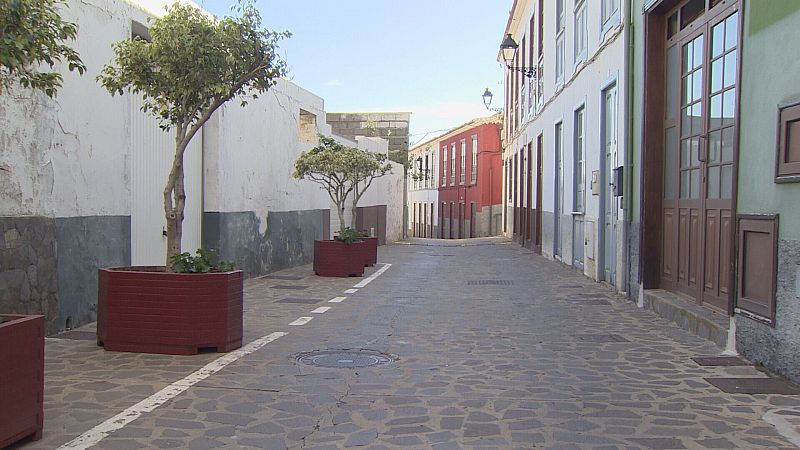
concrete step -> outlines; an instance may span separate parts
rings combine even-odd
[[[644,290],[643,307],[652,311],[661,317],[674,323],[681,328],[714,343],[723,350],[727,348],[730,322],[729,318],[721,314],[713,312],[693,302],[689,299],[678,294],[659,289]]]

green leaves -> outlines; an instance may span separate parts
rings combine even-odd
[[[127,89],[144,97],[144,110],[160,119],[162,128],[167,129],[174,127],[181,129],[196,124],[228,100],[241,95],[262,93],[275,84],[276,80],[286,74],[286,63],[277,56],[276,50],[280,39],[290,36],[289,32],[273,32],[261,28],[261,18],[253,3],[245,0],[239,3],[239,17],[227,17],[217,20],[191,5],[175,3],[167,9],[167,15],[153,21],[150,31],[151,42],[138,39],[121,41],[114,45],[115,58],[112,65],[106,65],[97,78],[112,95],[121,94]]]
[[[52,69],[58,62],[66,62],[69,71],[76,71],[82,75],[86,69],[77,52],[62,42],[75,39],[77,34],[77,25],[63,20],[56,9],[66,1],[62,0],[0,0],[0,93],[13,87],[14,83],[18,83],[22,86],[40,90],[50,97],[54,97],[62,84],[62,75],[57,72],[40,72],[40,65],[45,64]]]
[[[367,151],[343,145],[328,137],[319,134],[319,145],[307,152],[302,152],[295,162],[295,167],[292,176],[298,179],[307,179],[321,185],[328,193],[331,199],[337,206],[339,211],[343,210],[346,198],[353,190],[357,191],[354,198],[355,202],[371,183],[372,179],[382,176],[391,171],[391,164],[386,163],[386,155]],[[359,192],[358,184],[366,181],[365,186]]]
[[[185,252],[174,255],[170,258],[171,268],[172,272],[179,273],[197,273],[220,272],[226,272],[234,270],[234,263],[219,259],[217,252],[213,249],[208,251],[199,248],[196,252],[197,256],[193,256],[189,253]]]

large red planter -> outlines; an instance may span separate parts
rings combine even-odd
[[[118,351],[183,355],[197,354],[199,349],[215,348],[217,352],[225,352],[241,347],[243,331],[243,271],[196,274],[178,273],[166,273],[163,267],[123,267],[99,270],[97,337],[98,343],[110,351]]]
[[[22,315],[2,314],[6,321],[0,324],[0,449],[27,437],[36,440],[41,439],[43,426],[44,354],[44,315]]]
[[[365,263],[364,261],[365,266],[373,266],[377,263],[378,237],[365,237],[361,239],[365,242],[364,249]]]
[[[335,240],[315,240],[314,245],[314,271],[318,276],[336,277],[363,276],[364,270],[364,248],[366,244],[362,241],[358,241],[348,244]]]

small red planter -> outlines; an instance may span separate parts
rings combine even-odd
[[[378,237],[364,237],[366,238],[361,238],[365,243],[364,249],[365,259],[364,266],[373,266],[377,263]]]
[[[116,351],[186,355],[197,354],[200,348],[215,348],[219,352],[226,352],[241,347],[243,331],[243,271],[198,274],[168,273],[161,267],[123,267],[99,270],[97,337],[98,343],[110,351]]]
[[[41,439],[43,426],[44,356],[44,315],[21,315],[3,314],[6,321],[0,324],[0,449],[27,437],[36,440]]]
[[[318,276],[336,277],[363,276],[364,270],[364,248],[366,244],[362,241],[358,241],[348,244],[335,240],[315,240],[314,245],[314,271]]]

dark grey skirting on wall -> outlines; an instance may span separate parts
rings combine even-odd
[[[126,266],[131,264],[131,216],[89,216],[85,217],[55,218],[59,257],[57,265],[58,279],[58,313],[57,324],[58,330],[64,330],[68,320],[73,328],[96,320],[97,290],[97,272],[99,268],[108,267]]]
[[[247,277],[256,276],[299,265],[310,263],[313,259],[313,241],[323,237],[325,210],[313,210],[268,212],[266,231],[262,234],[260,230],[260,219],[253,211],[237,212],[203,212],[202,244],[205,249],[216,249],[222,258],[235,261],[237,268],[242,269]]]

